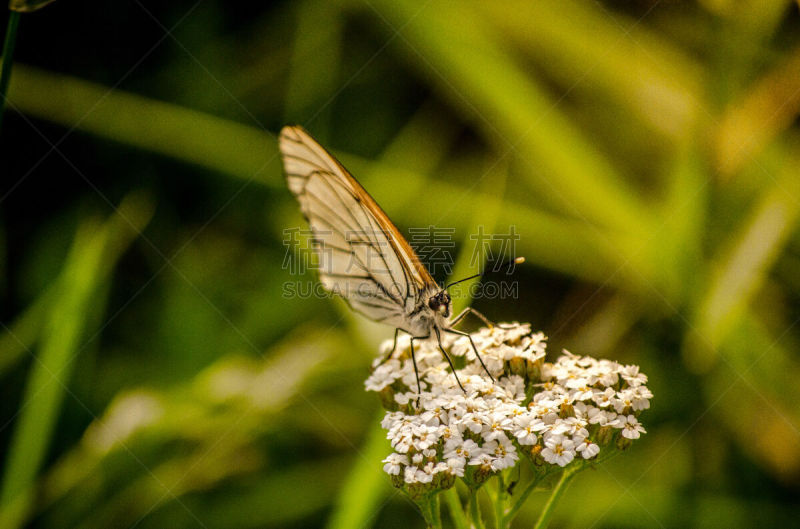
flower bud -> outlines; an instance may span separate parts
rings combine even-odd
[[[603,446],[607,445],[612,440],[614,433],[615,429],[611,426],[603,426],[598,429],[596,436],[596,440],[598,445]]]
[[[405,484],[404,477],[402,473],[398,474],[390,475],[391,480],[392,484],[394,487],[402,489],[403,488]]]
[[[535,381],[540,381],[542,374],[543,359],[539,359],[535,361],[526,360],[526,364],[527,370],[527,374],[529,379]]]
[[[415,482],[415,483],[406,484],[405,489],[406,493],[411,499],[416,501],[424,496],[433,492],[437,488],[432,482],[426,483]]]
[[[537,466],[541,466],[545,464],[544,458],[540,455],[543,447],[539,444],[536,444],[531,447],[529,452],[527,452],[533,463]]]
[[[433,482],[439,490],[445,490],[451,488],[455,483],[456,476],[448,472],[438,472]]]
[[[466,470],[463,479],[464,483],[471,489],[477,489],[485,482],[495,474],[488,468],[482,466],[468,466]]]
[[[387,386],[379,392],[379,398],[384,409],[391,411],[396,411],[398,408],[398,403],[394,400],[395,391],[391,386]]]
[[[509,360],[509,368],[511,373],[519,376],[524,377],[527,375],[527,368],[526,361],[523,357],[515,356]]]

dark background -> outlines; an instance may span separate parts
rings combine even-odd
[[[800,146],[796,119],[800,106],[800,50],[797,5],[790,2],[422,2],[381,0],[92,4],[60,0],[21,19],[7,109],[0,133],[0,319],[0,451],[3,455],[0,519],[2,527],[405,527],[423,522],[380,469],[386,453],[377,398],[362,391],[370,360],[392,331],[355,317],[337,300],[284,296],[285,285],[314,285],[314,271],[294,275],[284,265],[304,256],[286,247],[287,229],[306,227],[281,175],[275,137],[283,124],[299,123],[335,152],[403,230],[433,226],[452,234],[444,249],[455,258],[455,278],[481,267],[470,259],[479,225],[500,236],[514,227],[521,238],[512,253],[528,258],[511,278],[489,276],[483,281],[516,280],[518,297],[475,300],[474,305],[495,320],[529,321],[548,335],[552,354],[564,349],[641,365],[656,398],[641,419],[649,432],[627,453],[576,479],[552,522],[558,527],[789,527],[796,520],[800,456],[798,401]],[[539,495],[519,518],[519,528],[531,524],[546,495]],[[447,275],[430,263],[438,281]]]

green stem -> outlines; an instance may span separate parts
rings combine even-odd
[[[11,68],[18,27],[21,14],[16,11],[10,11],[2,56],[2,65],[0,68],[0,129],[2,126],[2,120],[7,98],[7,92],[11,74]]]
[[[423,497],[416,501],[426,522],[428,529],[442,529],[439,496],[438,494],[431,494]]]
[[[578,471],[582,469],[582,465],[577,465],[571,469],[565,470],[552,492],[533,529],[546,529],[554,512],[556,505],[566,490],[569,484]]]
[[[517,514],[524,504],[531,493],[535,490],[537,486],[547,474],[547,473],[540,474],[536,473],[531,481],[519,495],[511,508],[505,513],[505,523],[507,524],[516,517]]]
[[[445,501],[448,506],[453,524],[456,529],[469,529],[469,523],[468,521],[455,486],[453,486],[442,493]]]
[[[495,512],[495,527],[498,529],[505,529],[506,526],[505,521],[505,516],[506,498],[507,496],[505,488],[505,482],[503,478],[502,472],[497,474],[497,487],[498,485],[497,495],[494,502]]]
[[[472,525],[475,529],[485,529],[481,516],[480,509],[478,501],[477,489],[470,488],[469,507],[470,516]]]

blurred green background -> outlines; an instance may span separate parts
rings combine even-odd
[[[494,319],[529,321],[549,336],[552,355],[563,349],[642,365],[656,398],[642,419],[649,432],[630,452],[578,477],[555,514],[556,527],[788,527],[796,525],[800,487],[800,236],[796,228],[800,211],[800,16],[789,0],[668,2],[321,0],[271,3],[155,2],[90,3],[61,0],[21,19],[7,112],[0,133],[2,180],[0,198],[0,454],[0,527],[105,528],[422,527],[413,505],[393,489],[379,462],[390,451],[379,428],[379,399],[362,391],[370,360],[392,331],[351,315],[340,301],[282,296],[285,282],[317,281],[313,271],[299,277],[287,270],[286,228],[306,227],[280,173],[275,135],[284,123],[300,123],[335,152],[403,230],[431,225],[455,229],[457,268],[465,274],[478,225],[519,232],[518,300],[477,300],[475,306]],[[534,496],[517,527],[530,526],[545,498]]]

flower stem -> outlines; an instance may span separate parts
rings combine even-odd
[[[439,498],[439,494],[430,494],[422,497],[416,501],[426,522],[428,529],[442,529]]]
[[[457,491],[455,485],[442,493],[444,499],[448,506],[453,524],[456,529],[469,529],[469,523],[463,508]]]
[[[569,484],[577,472],[582,469],[582,464],[569,469],[565,470],[552,492],[533,529],[546,529],[554,512],[556,505],[566,490]]]
[[[476,529],[485,529],[481,516],[480,509],[478,501],[477,489],[470,488],[469,509],[472,526]]]
[[[494,502],[495,510],[495,525],[497,529],[505,529],[506,525],[505,520],[505,516],[506,498],[507,496],[505,488],[505,482],[501,471],[497,475],[497,484],[498,486],[497,495]]]
[[[18,26],[21,14],[17,11],[10,11],[3,49],[2,56],[2,65],[0,68],[0,128],[2,125],[2,120],[7,98],[7,92],[11,74],[11,68],[16,40]]]
[[[526,501],[528,497],[535,489],[545,475],[536,474],[531,481],[519,495],[512,506],[505,515],[505,523],[507,524],[516,517],[517,514]]]

